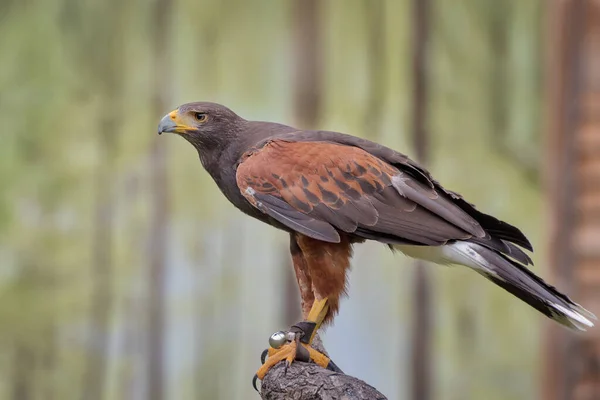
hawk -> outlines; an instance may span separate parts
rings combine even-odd
[[[533,251],[530,241],[518,228],[478,210],[458,194],[442,187],[427,170],[406,156],[374,142],[341,133],[298,129],[282,124],[245,120],[226,107],[214,103],[196,102],[183,105],[161,118],[157,133],[170,132],[183,137],[197,149],[202,164],[228,200],[245,214],[289,233],[291,255],[300,293],[304,320],[291,328],[292,335],[278,348],[270,347],[268,360],[256,373],[260,380],[275,363],[286,360],[287,365],[297,359],[311,360],[324,367],[332,367],[330,359],[310,346],[314,335],[321,325],[331,322],[338,311],[340,297],[346,293],[347,275],[354,245],[369,240],[378,241],[409,256],[443,264],[459,264],[467,266],[555,321],[572,329],[583,330],[593,326],[594,315],[542,280],[526,267],[533,263],[523,249]]]

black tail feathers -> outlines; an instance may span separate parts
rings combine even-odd
[[[593,320],[597,319],[595,315],[585,309],[560,292],[554,287],[545,282],[524,266],[493,250],[474,243],[462,242],[457,242],[451,245],[454,253],[461,258],[460,262],[474,269],[479,273],[550,318],[572,329],[583,330],[594,326]]]

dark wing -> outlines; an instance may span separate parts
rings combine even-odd
[[[532,245],[526,237],[518,228],[487,214],[481,212],[473,205],[464,200],[460,195],[444,188],[433,178],[427,170],[403,154],[380,144],[361,138],[336,132],[324,131],[297,131],[277,136],[279,139],[297,142],[330,143],[359,148],[383,161],[422,185],[422,189],[426,191],[431,190],[444,199],[444,204],[449,202],[453,204],[476,221],[487,234],[484,238],[475,237],[470,240],[509,256],[525,264],[533,264],[528,255],[521,250],[517,245],[529,250],[533,250]]]
[[[237,183],[241,192],[250,203],[276,220],[294,230],[319,240],[334,242],[340,241],[338,230],[361,237],[393,244],[441,245],[450,240],[474,238],[483,239],[490,237],[476,220],[445,196],[441,196],[436,190],[361,148],[328,142],[308,142],[273,139],[244,155],[237,169]]]

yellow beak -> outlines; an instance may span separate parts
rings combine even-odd
[[[194,128],[182,123],[181,122],[178,110],[173,110],[173,111],[164,116],[161,120],[158,127],[158,133],[159,135],[165,132],[170,133],[176,133],[180,134],[187,133]]]

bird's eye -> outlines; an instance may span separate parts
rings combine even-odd
[[[198,112],[194,114],[196,120],[200,122],[205,122],[207,118],[207,117],[206,113],[202,113]]]

